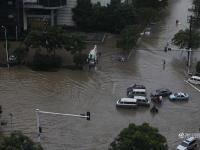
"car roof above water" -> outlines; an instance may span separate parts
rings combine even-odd
[[[136,102],[137,100],[133,98],[121,98],[121,100],[119,101],[124,102]]]
[[[133,89],[133,92],[146,92],[146,89]]]
[[[195,140],[195,137],[190,137],[184,140],[185,142],[189,142],[189,143]]]

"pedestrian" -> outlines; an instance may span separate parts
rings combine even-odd
[[[165,70],[165,66],[166,62],[164,58],[163,60],[163,70]]]
[[[179,20],[176,20],[176,26],[178,26],[179,22]]]

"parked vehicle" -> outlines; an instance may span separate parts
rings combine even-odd
[[[198,76],[193,76],[189,78],[188,81],[189,82],[193,84],[197,84],[196,85],[200,84],[200,77]]]
[[[175,100],[181,100],[179,101],[188,100],[189,99],[189,95],[186,93],[180,92],[176,92],[178,93],[171,94],[169,97],[169,99],[174,101]]]
[[[197,142],[196,138],[192,137],[185,139],[181,144],[177,146],[176,150],[192,150],[196,148],[197,146]]]
[[[146,94],[146,87],[143,85],[139,85],[135,84],[132,86],[127,88],[127,96],[129,97],[133,97],[135,92],[137,92],[135,91],[140,92],[138,91],[136,90],[138,90],[142,89],[140,90],[144,91],[144,89]]]
[[[148,106],[149,108],[150,104],[150,100],[146,98],[148,97],[145,96],[134,96],[134,99],[138,100],[137,101],[137,105],[140,106]]]
[[[137,106],[137,100],[133,98],[121,98],[121,99],[117,101],[116,105],[117,107],[126,108],[136,108]]]
[[[161,89],[157,89],[154,94],[153,92],[151,95],[152,96],[160,96],[165,97],[170,95],[171,94],[173,93],[168,89],[162,88]]]

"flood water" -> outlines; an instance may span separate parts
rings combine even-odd
[[[12,129],[9,124],[3,129],[7,132],[11,130],[21,130],[27,135],[33,137],[37,142],[36,133],[36,120],[35,109],[38,108],[45,111],[65,113],[79,114],[91,111],[91,121],[80,118],[47,115],[41,114],[40,117],[43,131],[42,135],[41,142],[45,150],[101,150],[108,149],[109,145],[122,129],[128,126],[129,123],[141,124],[146,122],[153,126],[157,127],[163,135],[167,138],[170,150],[175,148],[181,141],[178,137],[179,132],[198,132],[200,126],[200,122],[199,118],[200,114],[200,101],[199,99],[200,93],[184,82],[185,76],[185,66],[186,54],[179,52],[164,52],[164,46],[180,28],[184,28],[188,26],[186,20],[188,13],[187,8],[191,6],[191,0],[171,0],[166,18],[154,27],[153,34],[149,37],[143,39],[138,48],[138,50],[131,55],[128,62],[121,63],[115,60],[120,51],[113,46],[113,42],[114,36],[108,35],[104,44],[98,45],[98,50],[102,52],[102,55],[96,69],[92,70],[78,71],[73,71],[65,69],[61,69],[57,72],[36,72],[24,67],[14,67],[9,71],[5,68],[0,68],[0,103],[3,107],[3,118],[9,120],[9,113],[13,114],[12,123],[13,121]],[[148,108],[141,108],[133,110],[116,109],[115,105],[117,100],[122,97],[126,97],[126,88],[135,83],[145,85],[149,94],[157,88],[169,88],[173,91],[182,91],[190,94],[190,101],[183,103],[176,103],[170,102],[167,98],[159,108],[159,114],[152,116]],[[174,23],[178,18],[182,24],[177,27]],[[166,60],[166,64],[163,70],[162,60]]]

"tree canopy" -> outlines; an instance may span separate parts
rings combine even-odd
[[[70,33],[66,31],[59,27],[49,27],[46,31],[40,32],[42,31],[31,31],[27,36],[24,42],[27,47],[40,48],[46,48],[48,53],[50,54],[54,54],[55,56],[55,50],[60,48],[64,48],[68,51],[69,51],[73,54],[80,51],[85,48],[86,44],[84,41],[84,37],[79,35]]]
[[[120,38],[118,42],[117,41],[117,46],[124,49],[126,51],[127,51],[134,47],[135,45],[136,47],[136,44],[142,30],[142,27],[138,25],[129,25],[131,26],[127,26],[121,31],[120,36]]]
[[[109,150],[167,150],[168,148],[166,138],[160,134],[159,135],[158,129],[155,128],[150,126],[146,123],[143,124],[138,126],[137,126],[134,124],[129,124],[128,128],[123,129],[120,133],[110,145],[110,146]]]
[[[177,33],[174,36],[172,40],[172,43],[180,48],[188,48],[189,43],[190,39],[189,40],[190,36],[190,34],[189,36],[190,32],[189,29],[185,29],[187,30],[181,30]],[[199,32],[194,30],[193,32],[192,30],[191,37],[191,48],[198,48],[200,45],[200,34]]]
[[[73,10],[73,19],[75,22],[78,29],[89,31],[105,31],[115,33],[120,33],[123,28],[128,25],[142,24],[147,23],[158,20],[160,16],[160,12],[167,6],[168,2],[168,0],[134,0],[130,3],[126,2],[126,1],[122,3],[121,0],[111,0],[110,4],[107,4],[107,6],[101,6],[100,3],[94,4],[91,3],[91,0],[79,0],[77,1],[77,5]]]
[[[0,150],[43,150],[43,149],[40,144],[37,144],[33,142],[30,138],[24,135],[20,132],[12,132],[10,136],[6,136],[2,137],[1,141],[0,142]]]

